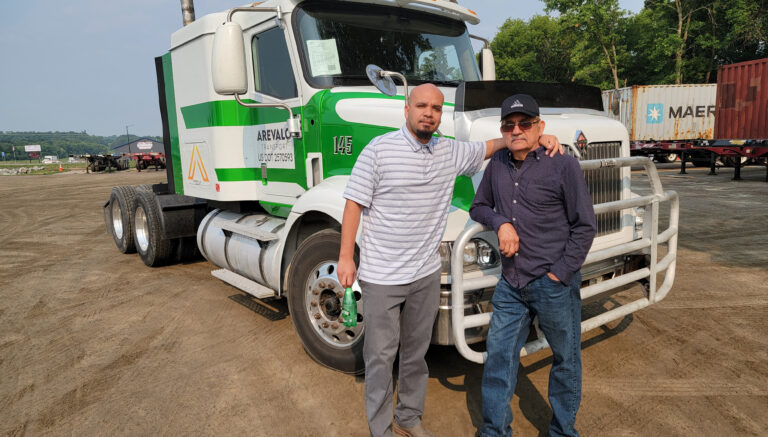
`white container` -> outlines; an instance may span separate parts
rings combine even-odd
[[[714,130],[716,93],[717,84],[682,84],[680,85],[663,85],[635,86],[603,91],[603,102],[607,115],[622,122],[629,132],[630,141],[673,141],[703,139],[712,139]]]

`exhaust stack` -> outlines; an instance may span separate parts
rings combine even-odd
[[[182,13],[183,19],[183,25],[185,26],[196,20],[195,19],[195,14],[194,9],[193,0],[181,0]]]

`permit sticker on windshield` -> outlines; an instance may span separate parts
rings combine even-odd
[[[338,52],[335,39],[329,39],[325,40],[307,40],[307,46],[309,54],[310,66],[313,76],[341,74],[341,71]]]

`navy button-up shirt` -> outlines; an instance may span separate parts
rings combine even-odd
[[[539,147],[527,154],[519,170],[514,166],[511,152],[505,149],[494,154],[487,166],[470,210],[472,219],[497,231],[502,224],[511,222],[519,236],[519,250],[511,257],[502,256],[502,274],[512,287],[521,288],[533,280],[551,271],[564,284],[569,284],[573,275],[580,269],[592,244],[596,231],[596,222],[592,202],[583,173],[576,158],[566,155],[546,156],[543,148]]]

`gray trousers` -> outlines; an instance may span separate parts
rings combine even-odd
[[[408,284],[396,285],[382,285],[360,281],[364,306],[365,335],[363,352],[365,364],[365,404],[369,427],[372,437],[392,436],[393,367],[399,344],[400,348],[397,403],[394,416],[398,424],[405,427],[412,427],[419,423],[423,414],[428,376],[428,370],[425,358],[431,339],[433,325],[438,310],[440,287],[440,270]]]

